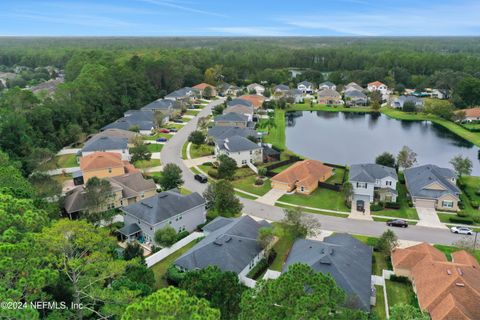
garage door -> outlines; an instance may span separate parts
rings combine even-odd
[[[434,200],[420,199],[416,199],[415,201],[415,205],[416,207],[425,208],[430,208],[434,209],[435,207],[435,202]]]

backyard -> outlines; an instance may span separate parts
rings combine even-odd
[[[65,168],[76,167],[80,165],[77,162],[77,158],[75,154],[65,154],[67,155],[62,155],[53,157],[53,158],[39,166],[39,170],[45,171],[60,168]]]
[[[418,302],[415,294],[412,287],[411,283],[407,281],[405,282],[395,281],[389,280],[385,280],[388,302],[390,310],[394,305],[401,304],[409,304],[418,307]]]
[[[375,285],[376,293],[376,305],[372,308],[372,312],[376,315],[378,319],[387,319],[386,315],[385,304],[383,287]]]
[[[274,223],[275,229],[276,227],[280,231],[281,235],[278,240],[274,245],[273,249],[276,253],[276,257],[270,266],[269,269],[277,271],[282,271],[283,265],[286,260],[292,246],[295,241],[295,239],[291,233],[286,230],[278,223]]]

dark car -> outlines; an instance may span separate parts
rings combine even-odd
[[[197,174],[194,176],[195,180],[199,181],[201,183],[207,183],[208,181],[208,177],[203,174]]]
[[[176,119],[172,121],[175,123],[182,123],[184,122],[180,119]]]
[[[156,141],[159,142],[167,142],[167,138],[160,137],[162,138],[157,138]]]
[[[171,131],[169,132],[174,132],[174,133],[178,131],[176,130],[178,129],[173,128],[169,129]]]
[[[408,222],[404,220],[398,219],[393,219],[395,220],[390,220],[386,222],[387,226],[400,227],[404,228],[408,227]]]

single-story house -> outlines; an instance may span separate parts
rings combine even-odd
[[[266,98],[264,96],[260,95],[242,95],[237,99],[249,101],[253,106],[256,109],[261,108],[263,103],[264,102]],[[232,99],[231,103],[233,101]],[[234,100],[236,100],[235,98]]]
[[[91,139],[85,143],[84,147],[76,154],[80,157],[86,156],[95,152],[101,151],[102,152],[108,152],[117,153],[121,155],[121,159],[129,162],[131,158],[128,147],[128,138],[120,138],[104,136],[93,140]]]
[[[93,208],[89,207],[88,201],[85,197],[85,186],[78,186],[67,193],[65,197],[64,205],[64,209],[67,214],[73,215],[79,212],[99,212],[118,208],[132,204],[142,199],[151,197],[156,194],[156,187],[155,182],[151,179],[145,179],[140,172],[135,172],[119,176],[106,178],[106,180],[110,182],[112,193],[111,197],[108,197],[106,202],[99,207]]]
[[[411,281],[421,310],[428,312],[432,320],[467,320],[480,319],[480,265],[476,259],[466,251],[462,250],[451,253],[451,261],[447,260],[444,253],[427,243],[422,243],[406,248],[395,248],[391,255],[393,270],[397,276],[407,276]]]
[[[322,83],[319,86],[319,90],[327,89],[336,90],[336,85],[333,83],[329,81],[326,81]]]
[[[286,97],[287,101],[291,99],[293,102],[294,103],[302,103],[304,99],[304,95],[302,91],[298,89],[290,89],[292,90],[288,90],[285,94],[285,99]]]
[[[333,175],[333,168],[325,165],[321,162],[316,160],[304,160],[296,163],[271,178],[271,186],[276,189],[283,190],[290,192],[294,190],[298,193],[305,194],[309,194],[316,190],[319,182],[324,182]]]
[[[249,85],[248,84],[247,89],[249,92],[254,91],[259,95],[263,95],[265,91],[265,87],[262,85],[257,83],[253,83]]]
[[[458,203],[460,199],[461,190],[457,187],[456,182],[457,177],[454,171],[448,168],[444,168],[429,164],[421,166],[405,169],[404,173],[406,186],[410,197],[416,207],[422,207],[435,208],[440,210],[455,211],[459,211]]]
[[[319,104],[334,105],[344,104],[343,103],[342,98],[340,94],[336,91],[331,89],[324,89],[319,92],[318,93],[318,100],[317,100]]]
[[[123,117],[101,128],[100,130],[103,131],[110,129],[132,130],[134,128],[138,129],[138,132],[143,135],[150,135],[157,126],[154,113],[152,111],[134,110],[130,110],[125,112]]]
[[[244,115],[248,117],[248,121],[253,121],[254,110],[253,106],[251,107],[239,104],[237,105],[232,105],[227,107],[223,112],[223,114],[227,114],[233,112],[239,114]]]
[[[386,202],[396,202],[398,194],[396,188],[398,177],[394,168],[376,164],[355,164],[350,166],[349,180],[353,189],[353,195],[352,203],[358,207],[363,208],[366,203],[372,203],[376,198],[381,201]]]
[[[249,120],[248,121],[248,116],[241,114],[233,112],[223,114],[215,117],[214,120],[215,126],[233,126],[240,127],[244,128],[247,127]]]
[[[314,89],[314,84],[308,81],[303,81],[299,83],[298,82],[297,89],[299,90],[304,94],[309,94],[313,93]]]
[[[200,94],[197,90],[190,87],[185,87],[180,89],[179,89],[172,92],[166,95],[164,98],[168,100],[181,101],[187,102],[191,99]]]
[[[205,83],[201,83],[194,86],[192,88],[198,90],[201,96],[205,98],[204,94],[205,90],[207,87],[211,89],[210,94],[207,98],[217,96],[217,89],[213,86],[209,84]]]
[[[388,86],[384,84],[379,81],[375,81],[367,84],[367,90],[371,92],[378,91],[379,91],[383,94],[387,94],[388,92]]]
[[[217,157],[220,155],[224,154],[228,156],[236,161],[238,167],[246,166],[249,163],[254,164],[262,162],[263,158],[262,147],[247,138],[240,136],[233,136],[220,140],[215,140],[215,156]]]
[[[361,86],[354,82],[351,82],[345,86],[344,89],[345,93],[347,91],[354,90],[363,92],[364,89]]]
[[[238,86],[227,83],[223,83],[217,86],[217,91],[220,96],[235,96],[242,90]]]
[[[407,102],[412,102],[417,108],[421,108],[423,105],[423,99],[413,96],[407,96],[403,95],[399,97],[393,100],[393,101],[391,104],[392,107],[397,108],[403,108],[404,104]]]
[[[246,128],[241,127],[229,126],[216,126],[209,129],[207,134],[212,137],[216,140],[225,139],[234,136],[240,136],[245,138],[249,138],[253,137],[255,140],[259,140],[260,136],[258,132],[253,129],[249,127],[244,127]]]
[[[165,227],[170,226],[178,232],[186,231],[191,232],[195,230],[198,225],[205,223],[206,219],[206,203],[203,197],[197,192],[187,195],[183,195],[176,189],[162,192],[153,196],[127,206],[121,209],[124,215],[124,227],[118,231],[127,241],[138,240],[142,242],[155,243],[154,239],[156,231]]]
[[[101,179],[104,178],[119,176],[129,173],[139,172],[134,166],[127,161],[121,159],[121,154],[109,152],[95,152],[80,158],[80,169],[82,173],[84,184],[91,178],[96,177]]]
[[[456,111],[456,113],[464,113],[465,115],[466,116],[462,119],[460,119],[461,122],[465,122],[480,121],[480,107],[473,107],[475,108],[464,109]]]
[[[247,215],[237,218],[230,218],[218,217],[202,228],[206,237],[177,259],[173,264],[182,271],[196,270],[205,268],[209,266],[216,266],[221,270],[225,272],[229,271],[237,274],[241,280],[246,277],[249,272],[258,262],[264,258],[264,251],[257,240],[260,228],[269,227],[269,223],[263,220],[257,221]]]
[[[291,89],[289,87],[288,85],[281,84],[274,86],[274,93],[277,94],[282,94]]]
[[[368,103],[368,99],[366,95],[361,91],[357,90],[346,90],[344,94],[344,100],[346,105],[349,106],[366,106]]]
[[[102,131],[91,136],[89,140],[90,141],[103,137],[122,138],[127,139],[130,145],[131,144],[132,144],[135,138],[140,136],[138,133],[127,130],[117,129],[109,129]]]
[[[283,268],[283,272],[287,272],[289,267],[293,264],[298,263],[308,264],[314,271],[331,275],[339,287],[344,290],[354,304],[353,306],[369,313],[371,304],[372,286],[371,278],[372,272],[372,259],[373,251],[371,247],[365,244],[348,234],[340,234],[342,233],[329,236],[322,241],[299,239],[295,241],[288,255],[287,259]]]

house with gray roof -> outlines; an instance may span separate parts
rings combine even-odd
[[[130,110],[125,112],[123,117],[105,126],[100,129],[102,131],[109,129],[113,129],[130,130],[130,132],[132,128],[138,128],[140,134],[145,135],[150,135],[157,126],[154,113],[152,111],[138,110]]]
[[[290,251],[282,272],[286,272],[290,266],[296,263],[301,263],[309,265],[314,271],[331,275],[339,287],[345,291],[352,305],[369,313],[371,302],[371,297],[374,291],[371,278],[372,272],[372,257],[373,251],[371,247],[367,245],[347,234],[334,234],[321,241],[301,239],[296,240]]]
[[[255,130],[249,127],[243,128],[244,127],[228,126],[216,126],[208,129],[208,136],[213,137],[214,140],[223,140],[230,137],[235,136],[240,136],[246,138],[252,137],[256,140],[260,139],[259,133]]]
[[[252,102],[245,99],[237,98],[227,101],[227,107],[238,105],[242,105],[248,107],[252,107],[253,109],[253,105]]]
[[[255,93],[259,95],[263,95],[265,91],[265,87],[263,85],[256,83],[252,83],[247,86],[247,90],[250,92],[255,91]]]
[[[161,112],[164,116],[162,123],[163,124],[169,121],[170,117],[174,111],[181,111],[182,107],[180,103],[174,100],[162,99],[158,99],[146,105],[139,110],[146,111],[150,111],[154,113]]]
[[[404,170],[405,181],[408,193],[416,207],[433,208],[446,211],[459,211],[458,203],[460,199],[461,190],[456,186],[457,177],[454,171],[448,168],[444,168],[429,164],[416,167],[408,168]]]
[[[396,202],[398,194],[396,188],[398,180],[397,174],[394,168],[376,164],[355,164],[350,167],[349,177],[349,181],[352,185],[353,193],[352,205],[354,205],[358,208],[364,207],[366,203],[371,203],[376,199],[385,202]]]
[[[84,147],[76,155],[80,157],[86,156],[95,152],[109,152],[120,153],[122,160],[130,161],[131,158],[128,147],[128,138],[122,138],[106,136],[103,136],[96,139],[91,139],[85,143]]]
[[[242,91],[241,90],[238,86],[227,83],[223,83],[219,85],[218,84],[217,89],[218,91],[220,96],[236,96],[238,92]]]
[[[139,134],[138,133],[126,130],[118,129],[108,129],[103,131],[102,131],[91,136],[89,140],[89,142],[102,137],[123,138],[124,138],[128,140],[129,144],[131,144],[135,138],[139,136]]]
[[[235,272],[239,277],[241,281],[248,273],[260,260],[264,258],[264,250],[259,244],[257,240],[258,233],[260,228],[271,226],[267,221],[257,221],[249,216],[243,216],[238,218],[228,218],[218,217],[204,227],[205,238],[177,259],[173,264],[179,269],[185,271],[201,269],[211,266],[216,266],[224,272],[228,271]]]
[[[290,100],[294,103],[302,103],[304,99],[304,94],[302,90],[296,89],[292,89],[285,92],[285,98],[288,100],[286,101]]]
[[[360,91],[362,92],[365,90],[361,86],[354,82],[351,82],[345,86],[344,91],[346,92],[352,90]]]
[[[281,84],[274,86],[274,93],[281,94],[285,93],[286,91],[290,90],[289,86],[287,85]]]
[[[329,81],[326,81],[322,83],[319,86],[319,90],[327,89],[336,90],[336,85],[333,83]]]
[[[179,101],[183,101],[187,102],[191,99],[198,95],[199,95],[199,91],[193,88],[189,87],[185,87],[180,89],[179,89],[172,92],[166,95],[164,98],[168,100]]]
[[[188,195],[184,195],[175,189],[165,191],[125,207],[121,209],[124,215],[124,228],[120,229],[119,233],[123,235],[127,241],[137,240],[154,244],[154,237],[156,231],[170,225],[178,232],[186,231],[191,232],[195,230],[198,225],[205,223],[206,219],[206,203],[203,197],[197,192]],[[129,229],[139,230],[133,234],[128,234]]]
[[[403,107],[406,102],[410,102],[414,104],[417,109],[423,107],[423,99],[413,96],[407,96],[403,95],[397,98],[392,101],[391,106],[395,108],[403,108]]]
[[[253,121],[254,112],[254,108],[252,104],[252,106],[248,106],[241,104],[237,104],[235,105],[229,105],[225,110],[224,108],[223,114],[231,113],[232,112],[247,116],[248,117],[248,121]]]
[[[344,100],[347,106],[365,106],[368,104],[368,100],[367,95],[365,95],[362,91],[356,90],[349,90],[344,92]]]
[[[259,163],[263,161],[263,147],[253,142],[247,138],[238,135],[236,136],[232,136],[224,139],[220,139],[215,141],[215,157],[225,154],[236,161],[238,167],[246,166],[250,164],[254,164]]]
[[[226,113],[215,117],[214,120],[215,126],[233,126],[240,127],[244,128],[247,127],[249,120],[248,121],[248,116],[234,112],[229,112],[231,113]]]
[[[303,81],[299,83],[298,82],[297,89],[299,90],[304,94],[309,94],[313,93],[314,89],[314,84],[308,81]]]

